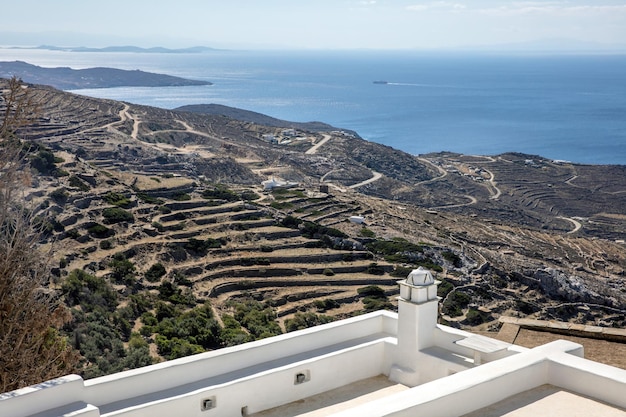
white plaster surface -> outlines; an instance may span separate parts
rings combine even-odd
[[[249,417],[282,417],[287,416],[296,417],[318,417],[329,416],[341,411],[399,392],[410,389],[404,385],[392,383],[384,374],[379,376],[363,380],[331,391],[327,391],[318,395],[306,398],[278,407],[251,415]]]
[[[604,417],[626,417],[626,411],[622,409],[559,388],[551,385],[543,385],[534,389],[526,391],[489,406],[463,416],[464,417],[531,417],[554,416],[583,417],[599,416]]]

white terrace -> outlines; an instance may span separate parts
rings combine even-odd
[[[435,282],[428,271],[417,270],[400,283],[399,314],[382,311],[241,345],[84,381],[79,376],[71,375],[0,395],[0,413],[1,417],[104,416],[137,417],[182,416],[186,417],[295,416],[377,417],[386,416],[497,416],[552,415],[556,414],[626,416],[626,371],[584,359],[582,346],[571,342],[559,341],[528,349],[436,324],[438,305]]]

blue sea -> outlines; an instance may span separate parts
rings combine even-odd
[[[150,71],[213,82],[213,86],[153,88],[121,88],[77,90],[80,94],[172,109],[187,104],[216,103],[250,110],[291,121],[322,121],[340,128],[354,130],[363,138],[416,154],[444,151],[472,154],[492,155],[510,151],[522,152],[554,159],[593,164],[626,164],[626,55],[539,55],[470,53],[384,52],[359,51],[339,52],[218,51],[199,54],[170,54],[74,52],[0,49],[0,60],[22,60],[42,66],[68,66],[74,68],[103,66]]]

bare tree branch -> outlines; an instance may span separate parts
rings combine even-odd
[[[38,249],[39,235],[38,228],[32,213],[24,204],[24,186],[30,182],[30,170],[24,155],[22,143],[15,136],[18,128],[22,127],[35,118],[33,112],[36,106],[33,98],[17,79],[13,77],[2,91],[1,107],[6,106],[0,113],[4,115],[1,125],[0,135],[0,392],[8,391],[53,378],[74,371],[78,357],[64,337],[59,334],[59,328],[71,318],[69,312],[57,299],[54,292],[46,288],[50,277],[49,256]]]

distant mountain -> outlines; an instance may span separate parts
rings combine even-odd
[[[146,72],[139,70],[125,70],[100,67],[75,70],[67,67],[45,68],[37,66],[21,61],[0,62],[0,77],[5,78],[16,76],[29,83],[44,84],[53,86],[59,89],[68,90],[90,88],[107,88],[124,86],[129,87],[160,87],[179,86],[212,85],[209,81],[191,80],[168,75]]]
[[[63,47],[48,45],[42,45],[35,47],[15,47],[11,49],[34,49],[71,52],[112,52],[135,53],[203,53],[218,50],[210,47],[199,46],[186,48],[172,49],[161,47],[144,48],[135,46],[112,46],[100,48],[84,47]]]
[[[485,45],[466,46],[464,49],[472,51],[526,53],[526,52],[545,53],[624,53],[626,50],[626,44],[609,44],[590,41],[585,41],[562,38],[552,38],[523,42]]]

